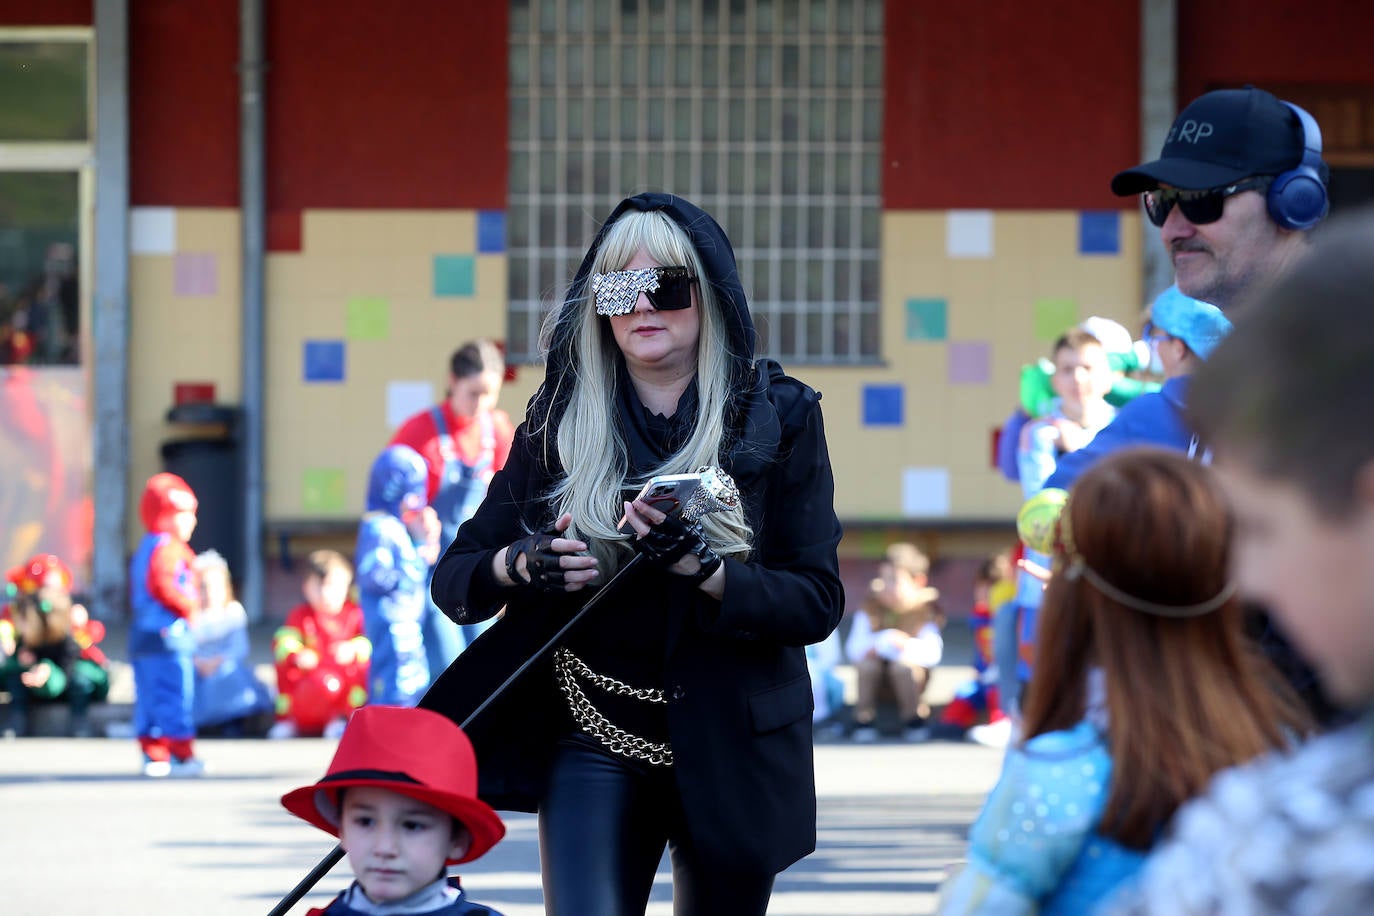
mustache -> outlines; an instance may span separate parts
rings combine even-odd
[[[1186,251],[1209,252],[1210,250],[1206,244],[1200,240],[1195,238],[1187,238],[1185,239],[1176,239],[1170,242],[1170,251],[1171,255]]]

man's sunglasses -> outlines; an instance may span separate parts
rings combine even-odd
[[[683,310],[692,306],[691,284],[696,280],[685,266],[670,266],[634,269],[592,274],[591,288],[595,298],[597,314],[609,317],[631,314],[635,309],[639,296],[642,292],[656,310]]]
[[[1155,226],[1162,227],[1176,204],[1191,223],[1198,225],[1214,223],[1223,216],[1225,199],[1245,191],[1266,189],[1273,180],[1269,175],[1245,179],[1227,186],[1198,190],[1186,190],[1174,188],[1159,188],[1144,192],[1143,197],[1144,207],[1148,217]]]

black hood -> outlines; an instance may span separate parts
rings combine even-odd
[[[567,406],[576,358],[573,345],[576,329],[582,317],[580,308],[567,308],[568,303],[584,301],[594,260],[608,230],[627,211],[661,211],[685,231],[696,250],[706,275],[700,281],[711,283],[726,325],[732,357],[731,389],[743,395],[752,392],[756,386],[754,363],[756,333],[729,239],[714,218],[693,204],[677,196],[660,193],[644,193],[623,200],[608,217],[591,245],[568,290],[564,307],[553,330],[547,355],[545,379],[529,403],[528,417],[535,428],[542,428],[546,422],[556,425]],[[731,409],[730,424],[735,426],[744,405],[740,397]]]

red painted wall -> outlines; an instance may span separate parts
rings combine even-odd
[[[1262,6],[1250,0],[1208,0],[1204,3],[1180,3],[1178,10],[1178,87],[1180,108],[1208,89],[1250,83],[1263,87],[1286,84],[1374,84],[1374,54],[1370,47],[1370,34],[1374,27],[1374,7],[1366,0],[1311,0],[1301,4],[1273,3]]]
[[[960,4],[922,0],[887,0],[886,55],[887,84],[883,187],[885,209],[1006,208],[1113,208],[1135,206],[1112,195],[1108,186],[1112,174],[1138,162],[1139,97],[1138,10],[1136,3],[1105,3],[1100,0],[1058,0],[1034,5],[1015,0],[976,0]]]
[[[93,24],[93,0],[43,0],[39,2],[32,0],[0,0],[0,25],[9,26],[88,26]]]
[[[130,202],[135,206],[235,207],[239,201],[238,74],[238,14],[236,0],[139,0],[129,5]]]
[[[507,186],[507,12],[505,3],[410,0],[403,4],[358,0],[335,0],[325,3],[298,0],[270,4],[267,45],[270,60],[267,120],[268,199],[273,210],[318,207],[505,208]]]
[[[504,3],[457,4],[439,0],[414,0],[402,6],[347,0],[325,3],[285,0],[267,5],[266,72],[267,195],[273,248],[290,247],[291,222],[303,207],[504,209],[506,196],[506,11]],[[238,15],[236,0],[141,0],[130,5],[131,202],[143,206],[238,206]]]

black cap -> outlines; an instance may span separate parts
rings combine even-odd
[[[1298,165],[1304,153],[1303,129],[1297,115],[1271,93],[1251,86],[1242,89],[1218,90],[1204,94],[1188,105],[1173,123],[1162,149],[1160,158],[1117,174],[1111,182],[1112,191],[1119,196],[1128,196],[1157,188],[1161,183],[1192,191],[1225,186],[1250,176],[1277,175]]]

